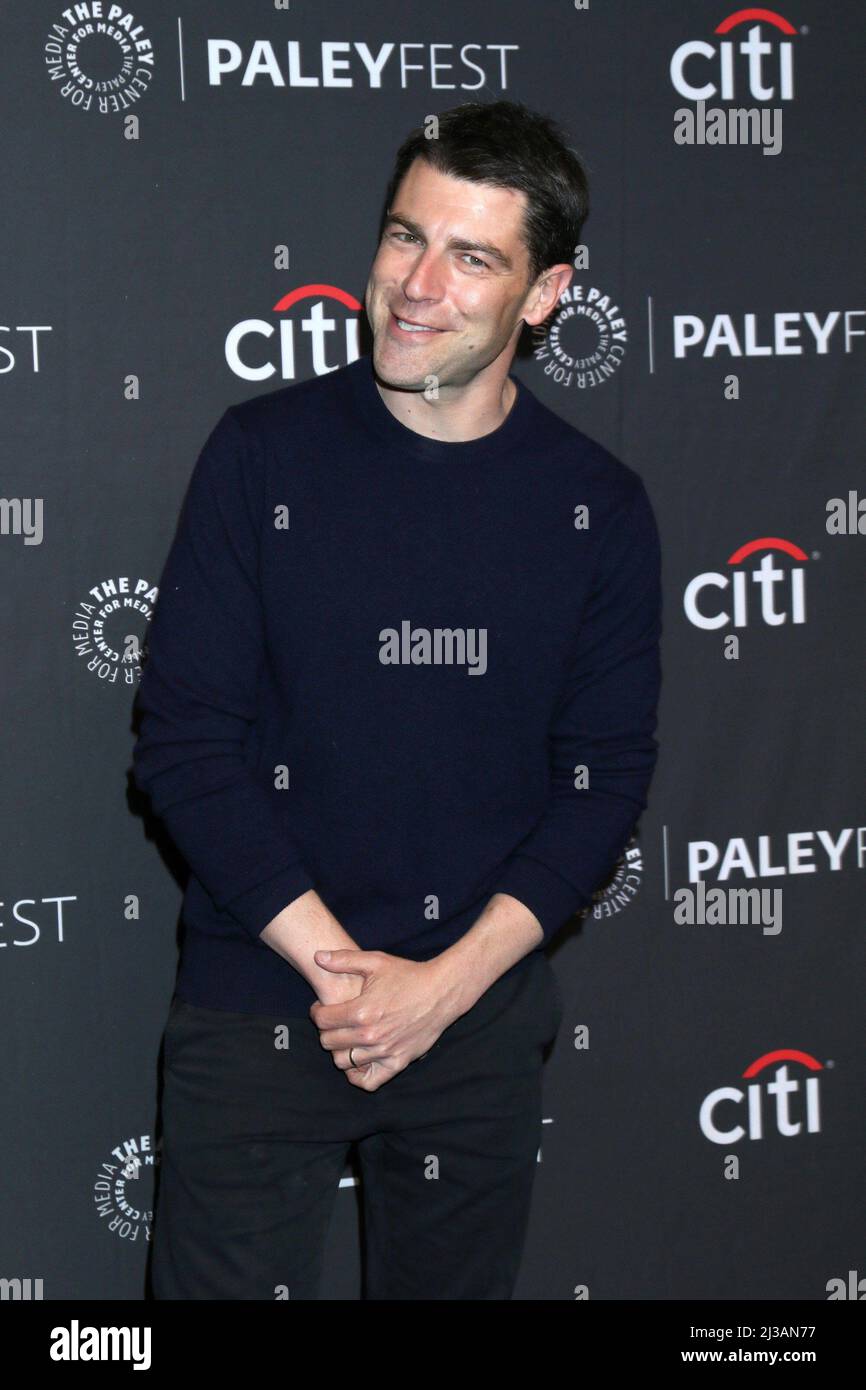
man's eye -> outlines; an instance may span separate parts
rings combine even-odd
[[[489,269],[488,263],[472,253],[462,253],[463,258],[475,263],[470,268]],[[389,234],[392,238],[400,240],[407,239],[410,241],[417,241],[418,239],[415,235],[404,230],[393,230]]]

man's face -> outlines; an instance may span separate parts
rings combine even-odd
[[[420,157],[413,162],[397,191],[368,280],[365,303],[374,338],[373,365],[382,382],[398,387],[423,390],[431,373],[442,386],[464,386],[514,342],[507,359],[510,363],[522,319],[521,310],[539,297],[528,281],[529,257],[521,232],[526,199],[524,193],[445,176]],[[401,327],[398,319],[436,331],[415,331]],[[552,299],[541,312],[541,319],[554,305]]]

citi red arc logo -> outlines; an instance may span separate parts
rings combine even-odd
[[[794,97],[793,47],[790,38],[797,35],[797,29],[778,12],[763,7],[749,7],[735,11],[717,25],[714,32],[721,40],[716,46],[703,40],[688,41],[678,47],[671,58],[670,75],[674,88],[680,96],[691,101],[706,101],[713,97],[731,101],[745,92],[758,101],[791,101]],[[744,38],[738,34],[739,42],[727,37],[742,27],[751,26]],[[770,38],[764,39],[762,25],[770,25]]]
[[[764,536],[744,543],[728,557],[727,563],[732,569],[732,573],[705,572],[692,579],[686,587],[683,600],[686,616],[693,625],[706,630],[712,630],[731,625],[736,628],[748,627],[750,614],[768,625],[777,626],[790,621],[795,624],[805,623],[805,570],[800,566],[784,569],[775,565],[773,551],[805,563],[809,557],[799,545],[779,537]],[[711,612],[712,602],[707,590],[723,591],[726,601],[730,590],[730,612],[725,606]],[[758,552],[764,551],[763,559],[750,571],[736,568]],[[755,590],[749,587],[749,577],[761,596],[757,606]]]
[[[778,1049],[762,1055],[749,1065],[743,1072],[743,1079],[751,1079],[776,1062],[790,1061],[799,1063],[814,1071],[822,1071],[823,1067],[812,1055],[797,1049]]]
[[[766,8],[758,7],[748,7],[735,12],[724,20],[716,27],[715,32],[721,34],[727,33],[739,25],[752,21],[765,22],[773,24],[783,32],[790,35],[796,34],[796,30],[792,24],[777,13]]]
[[[304,299],[322,297],[333,298],[346,307],[358,311],[361,307],[360,302],[351,294],[333,285],[317,283],[298,287],[284,295],[273,307],[275,312],[285,312]]]
[[[816,1074],[824,1070],[823,1065],[807,1052],[796,1049],[778,1049],[761,1055],[744,1070],[742,1078],[750,1083],[745,1089],[725,1086],[711,1091],[701,1104],[699,1118],[701,1131],[711,1142],[730,1145],[747,1136],[751,1141],[765,1138],[765,1123],[784,1137],[795,1137],[805,1133],[818,1133],[821,1129],[819,1078]],[[813,1075],[789,1075],[789,1064]],[[772,1079],[765,1081],[762,1074],[772,1070]]]
[[[359,355],[359,314],[363,306],[355,296],[337,286],[325,283],[312,283],[298,286],[284,295],[274,304],[272,312],[280,317],[275,321],[252,318],[237,323],[228,332],[225,344],[226,362],[235,375],[250,381],[266,380],[278,372],[283,380],[289,381],[308,374],[310,369],[317,375],[323,375],[357,359]]]

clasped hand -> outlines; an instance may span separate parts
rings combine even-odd
[[[431,1049],[447,1026],[463,1011],[457,1005],[456,990],[445,983],[436,959],[420,963],[380,951],[338,950],[315,952],[316,964],[332,972],[361,976],[360,992],[355,997],[327,1005],[317,1000],[309,1012],[320,1033],[320,1044],[332,1054],[335,1065],[344,1072],[349,1083],[372,1092]]]

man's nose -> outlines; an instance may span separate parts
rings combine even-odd
[[[444,268],[440,257],[429,247],[420,254],[402,283],[403,292],[408,300],[438,300],[442,298],[444,290]]]

